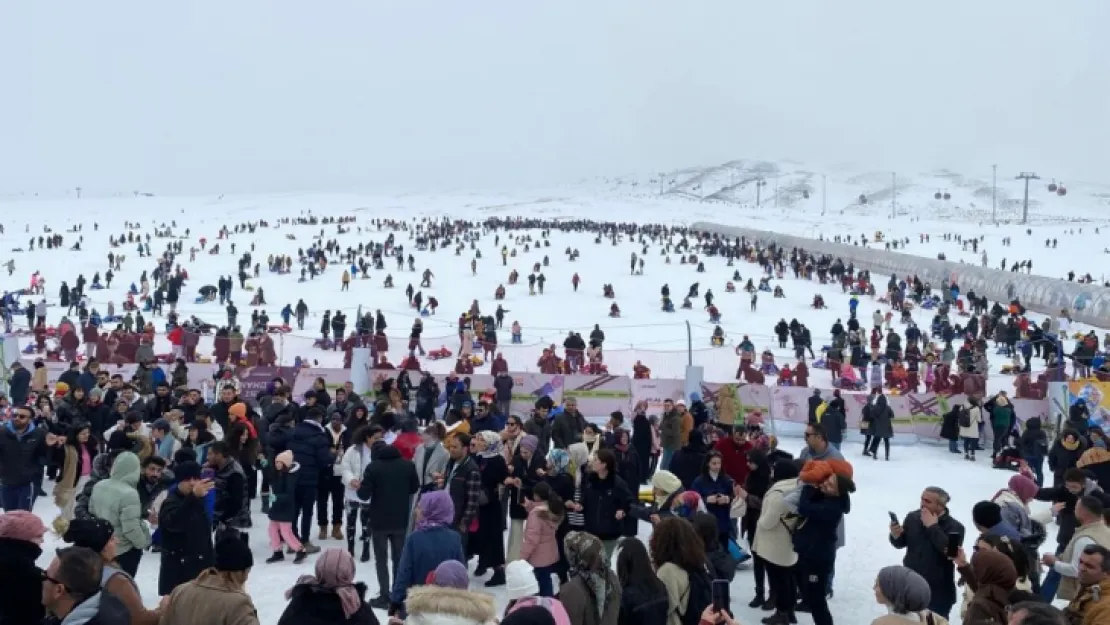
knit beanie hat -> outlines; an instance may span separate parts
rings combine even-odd
[[[467,568],[461,562],[453,560],[448,560],[443,562],[434,570],[430,576],[431,579],[429,583],[441,587],[454,588],[464,590],[468,589],[469,585],[469,578]]]
[[[229,417],[233,416],[241,419],[245,419],[247,414],[247,407],[243,402],[238,402],[231,405],[228,409],[228,413]]]
[[[69,526],[64,535],[63,540],[76,546],[88,548],[98,553],[102,552],[114,534],[114,528],[108,521],[95,517],[87,517],[83,518],[76,518],[70,521]]]
[[[526,435],[521,440],[519,444],[519,449],[528,451],[533,453],[538,449],[539,441],[538,437],[534,435]]]
[[[288,468],[292,468],[294,461],[294,455],[292,451],[287,450],[280,453],[275,456],[275,463],[280,463],[284,466]]]
[[[668,496],[682,488],[681,480],[671,472],[666,470],[658,470],[652,477],[651,483],[653,488],[662,492]]]
[[[980,527],[991,528],[1001,523],[1002,519],[1001,509],[999,505],[993,502],[987,501],[980,501],[974,505],[972,512],[973,522]]]
[[[108,448],[109,452],[113,452],[130,450],[132,447],[131,439],[127,436],[126,432],[117,430],[111,434],[108,441]]]
[[[202,468],[196,461],[185,461],[175,465],[173,470],[175,479],[180,482],[189,480],[200,479]]]
[[[225,536],[218,541],[215,546],[215,568],[220,571],[230,572],[245,571],[253,567],[253,555],[247,543],[235,536]]]
[[[1018,474],[1011,477],[1008,483],[1009,489],[1015,493],[1023,502],[1027,502],[1033,499],[1036,495],[1039,489],[1035,481],[1024,475]]]
[[[17,510],[0,514],[0,538],[6,538],[28,542],[36,542],[40,541],[48,529],[39,517],[30,512]]]
[[[533,566],[524,560],[516,560],[505,566],[504,570],[506,582],[506,599],[510,601],[516,599],[537,594],[539,590],[538,582],[535,576]]]

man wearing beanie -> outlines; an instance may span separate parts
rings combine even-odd
[[[205,501],[208,494],[214,487],[213,481],[201,479],[201,466],[194,461],[186,461],[178,464],[175,468],[176,483],[170,490],[158,513],[162,540],[162,552],[159,579],[159,595],[167,596],[177,587],[196,578],[202,571],[211,566],[214,560],[212,537],[209,527],[211,522],[207,515]]]
[[[253,566],[253,556],[248,545],[243,541],[230,537],[219,540],[215,547],[215,566],[205,570],[194,580],[179,586],[170,594],[163,608],[162,622],[177,625],[259,625],[258,616],[250,596],[244,589],[250,570]]]
[[[1021,537],[1015,528],[1003,520],[1001,507],[996,503],[989,501],[980,501],[973,506],[972,517],[975,527],[982,533],[988,535],[994,535],[1007,538],[1015,545],[1020,544]]]

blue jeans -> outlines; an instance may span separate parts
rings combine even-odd
[[[557,573],[558,564],[544,567],[534,567],[534,574],[538,584],[539,590],[538,595],[544,597],[554,597],[554,587],[552,581],[552,575]]]
[[[963,447],[965,454],[973,453],[977,448],[978,443],[978,439],[973,438],[963,437]]]
[[[661,457],[658,468],[660,470],[669,470],[669,466],[672,458],[676,450],[664,448],[662,450]]]
[[[12,486],[4,485],[0,486],[0,506],[7,512],[21,510],[30,512],[33,507],[35,487],[33,483],[24,485]]]

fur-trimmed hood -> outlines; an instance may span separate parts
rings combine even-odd
[[[495,622],[496,612],[492,596],[463,590],[433,586],[413,586],[408,591],[405,603],[407,614],[406,625],[488,625]]]

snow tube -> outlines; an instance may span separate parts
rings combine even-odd
[[[22,353],[27,354],[31,354],[35,353],[36,349],[36,344],[30,343],[23,348]]]
[[[194,301],[195,304],[201,304],[205,303],[205,298],[203,297],[196,297]]]
[[[319,348],[326,350],[330,350],[334,349],[334,343],[330,340],[321,338],[314,341],[313,346]]]
[[[98,284],[93,284],[95,285],[90,285],[89,288],[91,290],[102,290],[105,288],[104,285]]]
[[[118,323],[122,321],[123,317],[120,315],[115,315],[111,316],[106,316],[101,318],[101,323]]]
[[[283,334],[291,332],[291,326],[287,325],[267,325],[267,333],[274,333]]]

